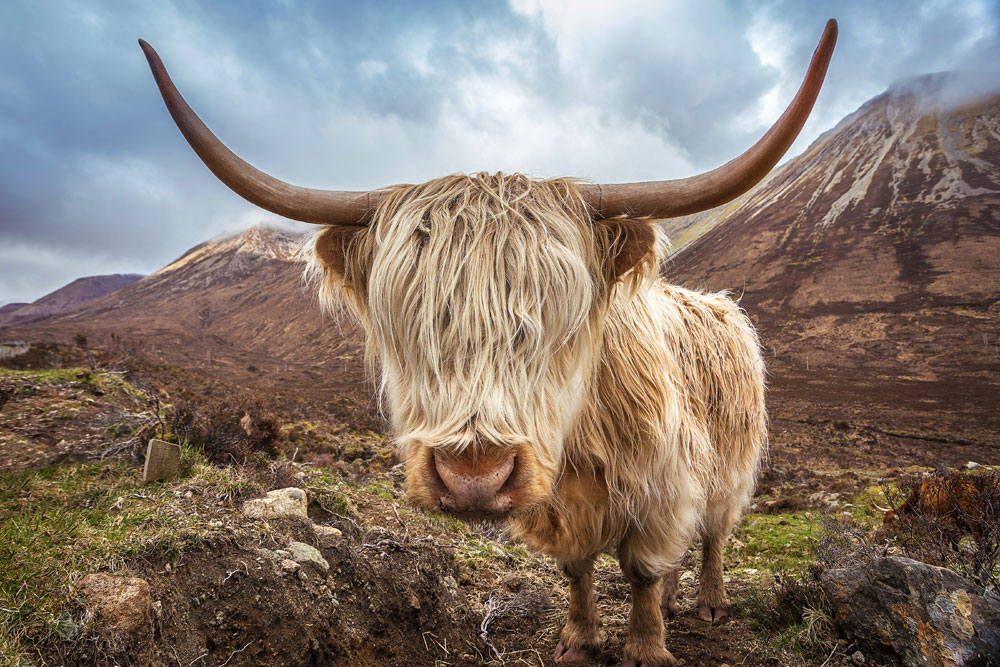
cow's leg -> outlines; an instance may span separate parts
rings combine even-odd
[[[662,596],[660,604],[662,616],[667,619],[673,619],[677,611],[677,602],[679,582],[679,568],[675,568],[668,572],[662,579]]]
[[[566,624],[561,632],[554,658],[557,663],[572,662],[589,659],[595,656],[602,642],[600,635],[600,623],[593,590],[593,568],[596,554],[582,559],[561,564],[560,568],[569,580],[569,607]]]
[[[729,603],[725,589],[723,576],[723,548],[733,528],[737,511],[721,511],[712,516],[707,517],[703,538],[702,551],[702,561],[697,602],[699,618],[712,623],[728,616]]]
[[[675,665],[676,661],[670,652],[665,648],[665,630],[660,606],[662,594],[661,577],[652,574],[637,557],[627,541],[620,547],[618,556],[623,573],[631,585],[632,606],[630,611],[628,635],[625,643],[623,667],[662,667]]]

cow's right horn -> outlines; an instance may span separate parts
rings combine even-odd
[[[211,171],[232,190],[255,205],[285,217],[309,223],[359,226],[367,224],[377,203],[378,193],[366,191],[336,191],[298,187],[275,178],[257,169],[233,153],[214,135],[189,106],[174,85],[155,50],[141,38],[139,43],[147,58],[153,75],[166,105],[176,124],[193,149]]]

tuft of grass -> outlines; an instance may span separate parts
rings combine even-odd
[[[68,621],[64,609],[74,581],[83,575],[98,570],[125,570],[131,559],[155,547],[171,553],[180,549],[185,540],[198,533],[194,518],[163,513],[160,506],[173,494],[166,485],[141,486],[139,471],[118,461],[98,464],[80,464],[0,475],[0,653],[9,664],[26,664],[31,644],[65,632]]]
[[[121,461],[76,464],[0,474],[0,667],[31,664],[34,646],[52,638],[76,633],[69,611],[73,585],[81,577],[94,571],[128,571],[132,564],[155,553],[172,560],[186,548],[201,541],[212,529],[206,516],[190,509],[187,490],[223,502],[261,493],[264,487],[238,468],[211,466],[202,453],[186,446],[182,448],[181,479],[176,483],[142,484],[140,470]]]

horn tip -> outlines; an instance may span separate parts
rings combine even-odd
[[[156,52],[150,44],[143,39],[138,39],[138,43],[141,48],[149,60],[157,56]]]
[[[830,35],[830,37],[835,38],[837,37],[839,30],[839,26],[837,20],[831,17],[827,22],[824,32]]]

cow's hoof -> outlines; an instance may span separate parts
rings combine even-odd
[[[555,663],[563,663],[578,662],[586,660],[590,660],[594,658],[594,653],[591,649],[583,648],[574,648],[568,647],[561,641],[559,641],[555,650],[554,659]]]
[[[698,608],[698,614],[701,619],[708,622],[713,622],[718,621],[728,616],[728,608],[725,606],[711,606],[707,604],[700,604]]]
[[[641,658],[630,657],[626,655],[620,667],[679,667],[687,663],[683,660],[676,660],[668,650],[664,649],[662,653],[657,652],[656,654]]]

